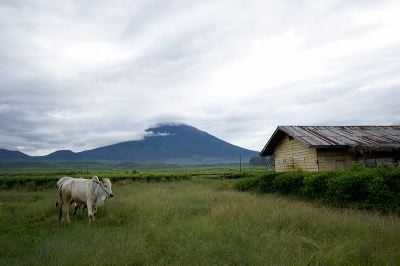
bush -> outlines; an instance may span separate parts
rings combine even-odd
[[[300,171],[296,171],[294,172],[287,172],[276,176],[274,180],[273,181],[273,185],[275,190],[283,194],[296,193],[298,193],[303,185],[303,181],[306,174],[305,172]]]
[[[218,176],[219,179],[236,179],[243,178],[248,176],[247,173],[243,172],[241,173],[226,173]]]
[[[356,171],[353,169],[345,172],[329,179],[327,186],[327,191],[326,200],[329,202],[339,206],[345,206],[351,203],[355,203],[360,204],[361,207],[366,208],[375,208],[385,210],[393,209],[394,205],[394,193],[390,191],[387,181],[390,174],[388,174],[389,168],[388,170],[376,169],[366,169],[362,171]]]
[[[366,187],[367,197],[363,203],[364,207],[369,208],[376,206],[379,209],[385,210],[389,210],[393,208],[394,201],[392,200],[394,195],[389,189],[389,188],[385,182],[384,178],[380,176],[372,176],[368,182],[366,183]]]
[[[319,172],[306,175],[305,175],[303,183],[303,187],[301,193],[307,197],[312,198],[320,198],[325,197],[325,196],[327,189],[327,184],[328,180],[329,180],[340,174],[340,172],[334,171],[322,171],[324,172]]]
[[[279,175],[279,173],[273,172],[272,171],[261,175],[248,178],[239,181],[234,184],[234,188],[237,190],[242,191],[257,190],[263,193],[269,193],[274,191],[273,180],[274,182],[275,177]]]
[[[388,187],[391,192],[399,194],[400,197],[400,169],[391,169],[390,171],[386,169],[382,168],[378,168],[377,171],[381,172],[381,176],[384,178],[385,182],[388,186]]]
[[[259,177],[250,177],[252,178],[247,178],[239,181],[234,184],[234,187],[236,190],[243,191],[257,190],[259,188],[261,180]]]
[[[390,211],[394,210],[400,206],[400,173],[399,169],[376,168],[365,171],[365,176],[369,178],[366,189],[368,193],[368,197],[364,204],[367,207],[376,207],[381,210]]]
[[[259,188],[260,192],[267,193],[275,192],[274,183],[275,178],[280,174],[276,172],[270,172],[261,176],[260,179]]]
[[[366,197],[365,183],[366,179],[362,173],[354,171],[347,171],[329,179],[327,183],[327,189],[326,200],[331,203],[338,206],[345,206],[346,204],[364,200]]]
[[[366,170],[366,166],[364,162],[362,161],[353,161],[351,164],[351,165],[349,170],[352,171],[361,171]]]
[[[342,171],[304,172],[300,171],[283,173],[269,172],[259,176],[242,180],[235,184],[235,188],[240,191],[253,190],[257,190],[264,193],[278,192],[284,194],[295,194],[312,199],[320,199],[335,206],[344,207],[351,204],[366,209],[377,209],[385,212],[390,211],[395,211],[400,213],[400,169],[380,168],[366,168],[361,164],[354,164],[351,169]]]

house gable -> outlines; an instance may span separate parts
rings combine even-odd
[[[278,140],[273,152],[275,156],[275,170],[279,172],[280,171],[293,171],[297,170],[314,171],[318,171],[317,156],[316,148],[311,148],[292,137],[286,134]]]

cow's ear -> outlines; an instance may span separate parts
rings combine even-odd
[[[92,179],[94,181],[99,182],[99,178],[97,176],[93,176]]]

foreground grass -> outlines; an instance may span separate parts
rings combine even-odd
[[[395,216],[382,216],[376,213],[346,209],[335,209],[274,195],[261,195],[232,191],[230,181],[195,178],[188,181],[157,183],[142,183],[134,182],[113,187],[115,195],[98,214],[97,221],[89,227],[87,217],[81,214],[73,217],[70,225],[65,227],[58,224],[57,211],[54,206],[56,195],[54,190],[35,191],[0,190],[0,265],[113,265],[128,264],[210,265],[214,264],[233,265],[400,265],[400,219]]]

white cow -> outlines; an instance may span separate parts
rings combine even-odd
[[[72,179],[72,177],[66,176],[65,176],[61,178],[57,181],[57,189],[60,189],[61,185],[65,182],[71,179]]]
[[[86,203],[82,203],[76,202],[72,200],[71,201],[71,205],[73,205],[74,209],[74,214],[77,214],[77,210],[83,207],[83,211],[86,207],[87,209]],[[72,179],[74,178],[67,176],[65,176],[63,177],[57,181],[57,189],[59,190],[62,184],[68,180]],[[59,208],[60,209],[59,216],[60,221],[62,217],[62,212],[61,208]],[[59,207],[59,203],[57,200],[56,205],[56,207]],[[84,178],[80,178],[78,179],[83,179],[86,180]],[[75,178],[77,179],[79,178]],[[95,212],[94,213],[95,215]]]
[[[96,175],[90,179],[77,178],[63,177],[57,182],[57,186],[59,195],[58,203],[59,201],[60,214],[62,222],[65,223],[65,222],[69,223],[69,210],[71,201],[82,205],[86,203],[88,210],[89,223],[95,220],[95,215],[97,210],[97,206],[101,206],[107,198],[113,197],[112,191],[111,189],[112,185],[110,180],[107,177],[100,181],[98,177]]]

